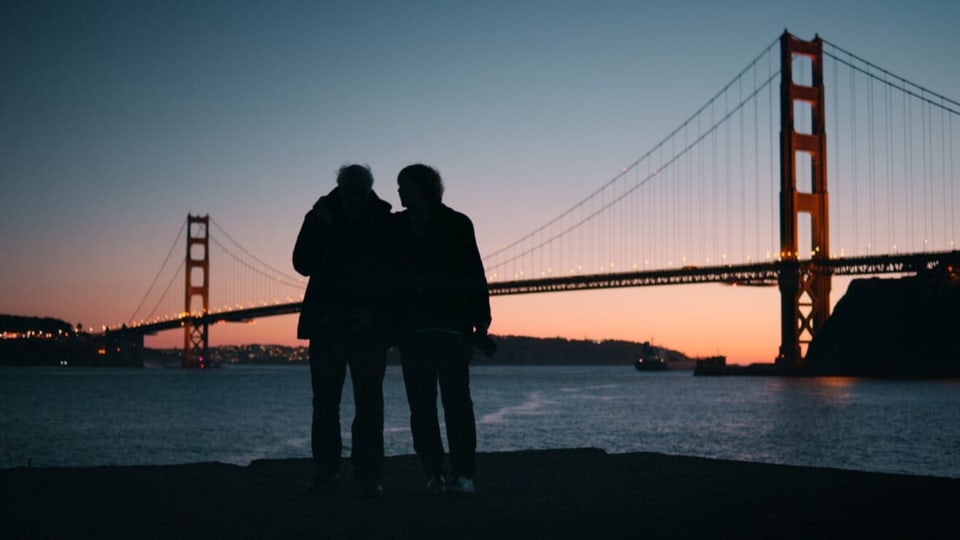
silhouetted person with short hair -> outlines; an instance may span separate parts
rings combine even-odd
[[[471,221],[468,217],[442,204],[443,184],[439,172],[421,163],[405,167],[398,175],[399,196],[406,210],[394,215],[399,266],[406,275],[409,292],[402,305],[405,325],[399,342],[404,380],[411,415],[411,427],[415,449],[427,478],[427,489],[432,492],[474,493],[476,426],[469,385],[469,367],[474,339],[485,336],[491,321],[488,288]],[[444,412],[452,473],[447,479],[443,475],[444,449],[438,420],[437,399],[438,384]]]
[[[387,254],[391,205],[378,197],[372,189],[373,177],[367,166],[347,165],[338,170],[336,187],[327,195],[322,197],[306,215],[293,251],[293,263],[296,270],[309,279],[298,324],[297,338],[309,340],[309,356],[313,399],[312,450],[317,476],[308,488],[308,494],[338,490],[342,447],[339,412],[347,365],[350,370],[356,411],[352,426],[351,462],[355,478],[362,484],[365,496],[382,495],[381,478],[384,456],[383,423],[383,384],[387,350],[385,312],[387,308],[384,271]]]

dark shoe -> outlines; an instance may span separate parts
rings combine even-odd
[[[304,489],[303,494],[309,496],[314,496],[332,494],[338,492],[340,488],[339,477],[335,477],[331,478],[316,478]]]
[[[375,482],[366,482],[363,484],[362,495],[365,498],[378,498],[382,497],[384,493],[382,485],[378,482],[374,481]]]
[[[426,484],[426,489],[427,493],[432,494],[441,494],[445,492],[446,484],[444,477],[438,474],[434,474],[429,477]]]

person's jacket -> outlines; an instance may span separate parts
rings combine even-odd
[[[477,328],[485,332],[491,321],[488,286],[472,223],[467,216],[438,203],[428,214],[424,223],[418,224],[410,210],[394,214],[393,232],[398,240],[394,243],[404,292],[401,297],[399,311],[402,315],[403,332],[423,330],[453,330],[469,335]]]
[[[347,215],[343,208],[339,188],[335,188],[326,196],[321,198],[305,217],[293,253],[293,264],[296,271],[309,278],[299,319],[297,335],[300,339],[326,338],[350,342],[384,340],[389,323],[385,314],[390,304],[387,282],[388,231],[391,205],[371,191],[363,211],[354,216]],[[327,222],[319,217],[321,205],[326,208],[332,218]]]

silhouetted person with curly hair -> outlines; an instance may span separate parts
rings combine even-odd
[[[355,478],[361,483],[365,496],[382,495],[381,479],[384,457],[383,425],[384,421],[382,387],[385,373],[388,296],[386,288],[386,265],[391,205],[378,197],[372,189],[373,177],[370,169],[361,165],[346,165],[338,171],[336,188],[320,199],[306,215],[293,251],[293,263],[296,270],[309,279],[298,324],[298,339],[309,339],[309,356],[313,399],[312,450],[317,476],[306,492],[313,494],[339,490],[342,446],[340,422],[340,404],[346,369],[350,370],[356,411],[352,426],[351,462]]]

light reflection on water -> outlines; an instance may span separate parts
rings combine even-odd
[[[598,447],[612,453],[642,451],[777,463],[960,477],[960,381],[892,381],[846,378],[788,379],[761,377],[693,377],[689,372],[637,373],[629,366],[527,367],[474,366],[471,376],[481,452],[537,448]],[[0,467],[22,466],[31,460],[34,466],[78,466],[216,461],[243,464],[258,458],[308,457],[309,453],[310,388],[307,368],[233,366],[205,373],[174,370],[0,368]],[[406,402],[398,367],[389,366],[385,386],[385,436],[388,454],[412,454]],[[349,422],[353,409],[349,381],[345,386],[342,410],[345,445],[350,446]]]

